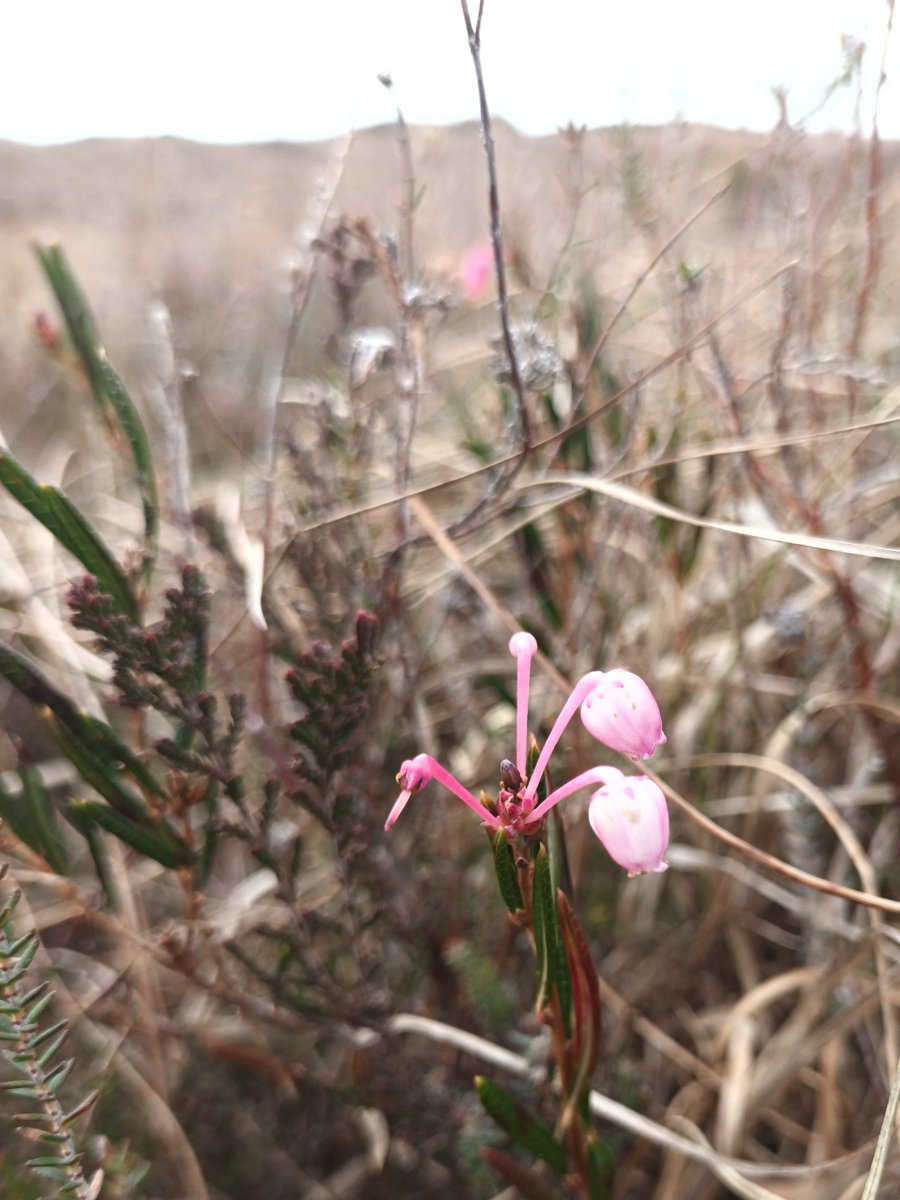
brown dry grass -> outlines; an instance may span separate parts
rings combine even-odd
[[[538,447],[501,500],[463,536],[444,532],[484,494],[483,463],[509,450],[508,419],[487,368],[495,310],[458,299],[411,322],[408,359],[349,380],[348,355],[359,326],[401,327],[386,261],[376,261],[341,320],[327,257],[297,233],[312,223],[330,232],[339,213],[365,216],[360,242],[397,227],[405,180],[395,130],[376,130],[335,145],[214,148],[170,142],[0,149],[3,330],[0,429],[34,472],[77,495],[121,553],[136,534],[136,515],[75,400],[69,370],[34,343],[29,322],[48,302],[27,247],[29,236],[59,235],[91,299],[112,357],[138,394],[152,392],[156,350],[143,314],[158,299],[170,309],[194,461],[195,498],[217,503],[233,539],[264,532],[270,605],[298,640],[342,631],[355,605],[378,605],[385,625],[378,707],[360,756],[374,904],[382,914],[344,978],[368,998],[356,1029],[271,1011],[234,981],[218,950],[223,933],[283,918],[267,893],[242,890],[250,868],[236,852],[211,888],[196,965],[169,940],[198,936],[162,873],[122,860],[130,910],[86,925],[89,871],[67,892],[7,843],[54,962],[68,970],[72,1010],[89,1008],[81,1039],[130,1113],[113,1132],[163,1160],[155,1195],[487,1197],[497,1191],[475,1153],[488,1131],[470,1099],[469,1080],[506,1049],[540,1046],[529,1016],[531,958],[501,914],[478,827],[438,795],[416,798],[388,842],[379,833],[400,759],[420,748],[441,754],[468,784],[490,786],[512,737],[507,629],[527,624],[554,667],[536,682],[534,712],[552,721],[564,678],[617,663],[643,674],[659,694],[670,742],[653,767],[690,805],[674,809],[670,872],[626,883],[603,860],[574,800],[566,804],[575,898],[599,965],[606,1015],[596,1115],[617,1159],[615,1200],[758,1198],[849,1200],[860,1196],[898,1058],[898,698],[896,290],[899,148],[885,145],[878,230],[866,225],[866,144],[776,130],[769,138],[677,127],[525,140],[500,127],[498,153],[514,315],[536,313],[563,362],[553,402],[531,398]],[[87,706],[103,701],[104,669],[67,627],[61,599],[66,568],[18,510],[3,508],[4,635],[30,647]],[[411,131],[416,184],[426,188],[415,214],[414,262],[427,285],[448,296],[460,253],[484,231],[484,172],[477,128]],[[219,671],[253,678],[261,653],[226,568],[204,549],[220,607]],[[332,916],[350,884],[331,848],[304,824],[310,846],[302,911]],[[266,387],[280,362],[279,482],[264,519]],[[891,902],[889,913],[809,888],[780,872],[779,863]],[[309,290],[284,354],[284,256]],[[2,719],[8,733],[34,731],[9,698]],[[866,252],[876,232],[879,271],[867,303]],[[574,737],[568,766],[586,768],[596,750]],[[584,431],[562,443],[558,427],[571,417]],[[183,546],[173,520],[166,551],[177,559]],[[53,749],[37,740],[34,752],[52,773]],[[417,418],[408,463],[403,454],[411,409]],[[509,1058],[494,1067],[502,1078],[525,1069]],[[854,557],[830,538],[871,547]],[[0,767],[13,766],[12,745],[1,742]],[[882,1199],[900,1186],[889,1171]]]

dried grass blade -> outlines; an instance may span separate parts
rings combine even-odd
[[[860,1200],[876,1200],[881,1180],[887,1161],[891,1143],[896,1134],[895,1126],[898,1103],[900,1099],[900,1063],[898,1063],[870,1169]]]
[[[696,527],[730,533],[749,538],[829,552],[882,560],[900,562],[900,548],[815,536],[796,532],[700,517],[655,499],[635,489],[609,480],[577,473],[560,473],[552,472],[541,478],[519,482],[518,490],[547,485],[569,487],[572,495],[584,490],[602,494],[656,516],[661,516]]]

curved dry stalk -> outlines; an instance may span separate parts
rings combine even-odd
[[[896,1117],[900,1095],[900,1063],[898,1063],[894,1076],[893,1083],[884,1115],[870,1170],[860,1200],[876,1200],[880,1186],[881,1180],[891,1146],[896,1136]]]
[[[776,728],[769,741],[767,753],[777,764],[777,768],[765,763],[761,764],[762,769],[771,770],[808,798],[837,836],[856,870],[864,889],[872,895],[877,894],[877,878],[870,859],[853,830],[824,793],[798,772],[781,761],[787,754],[796,737],[808,719],[816,713],[831,708],[849,706],[865,706],[900,720],[900,706],[863,693],[833,693],[829,696],[814,698],[786,717]],[[874,937],[874,956],[881,1001],[886,1071],[888,1077],[898,1057],[896,1021],[889,994],[890,984],[889,974],[884,955],[882,934],[884,925],[880,916],[870,908],[868,916]]]
[[[692,821],[706,832],[732,849],[772,871],[805,887],[846,900],[852,903],[887,913],[900,914],[900,903],[878,895],[873,895],[834,883],[793,866],[770,854],[723,828],[697,810],[691,803],[644,764],[644,773],[661,787],[666,796]]]
[[[574,472],[552,472],[539,479],[522,481],[518,486],[519,490],[543,486],[554,486],[567,489],[561,499],[568,499],[586,490],[596,492],[656,516],[660,516],[699,528],[734,534],[748,538],[840,554],[896,562],[900,562],[900,548],[844,540],[708,518],[702,518],[663,502],[633,488],[605,479]]]
[[[793,259],[750,286],[674,350],[660,359],[597,409],[569,424],[566,428],[535,441],[530,447],[532,451],[554,447],[573,433],[600,419],[612,408],[657,375],[689,355],[696,345],[709,336],[710,331],[737,311],[749,300],[768,287],[797,264]],[[512,466],[521,461],[521,452],[517,451],[496,457],[487,463],[464,471],[439,483],[424,485],[406,493],[350,506],[321,518],[298,525],[294,537],[300,536],[354,517],[362,516],[416,497],[422,497],[460,483],[473,480],[496,471],[499,467]],[[467,522],[474,514],[474,510],[463,519]]]

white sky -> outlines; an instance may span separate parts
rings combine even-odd
[[[409,122],[439,124],[477,117],[477,100],[459,0],[152,0],[2,0],[4,53],[0,78],[0,137],[45,144],[94,136],[179,135],[207,141],[310,140],[392,120],[399,104]],[[675,118],[763,130],[773,127],[777,115],[770,88],[788,87],[792,120],[814,111],[842,69],[841,33],[867,43],[864,125],[867,130],[887,24],[888,0],[536,0],[487,0],[481,40],[491,110],[529,134],[550,133],[563,124],[663,123]],[[879,113],[882,136],[900,137],[900,27],[893,33]],[[855,93],[843,88],[807,127],[851,127]],[[396,86],[388,94],[375,77],[390,73]]]

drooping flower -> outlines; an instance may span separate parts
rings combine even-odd
[[[646,776],[626,777],[617,768],[606,766],[591,767],[554,790],[542,801],[538,801],[538,789],[552,753],[569,722],[579,709],[585,728],[605,745],[634,759],[650,756],[666,740],[658,707],[649,688],[640,677],[622,669],[588,673],[578,681],[561,710],[528,778],[527,772],[528,707],[531,665],[538,646],[532,635],[518,631],[510,640],[509,651],[517,660],[516,760],[502,760],[496,803],[489,808],[464,787],[432,757],[422,754],[404,762],[396,778],[402,789],[384,826],[391,829],[413,793],[422,790],[432,778],[445,786],[481,817],[487,828],[504,830],[510,840],[537,832],[546,815],[561,800],[581,789],[595,788],[589,811],[590,825],[613,859],[631,874],[665,870],[664,857],[668,842],[668,814],[662,789]]]
[[[629,756],[634,761],[651,756],[657,745],[665,743],[660,712],[655,699],[646,683],[638,676],[626,670],[615,669],[608,672],[597,673],[600,677],[581,704],[581,718],[588,731],[607,746]]]
[[[589,821],[593,830],[613,859],[631,875],[647,872],[663,872],[669,866],[664,860],[669,838],[669,820],[665,797],[656,783],[645,776],[627,777],[616,771],[620,779],[609,779],[592,797],[589,808]]]

